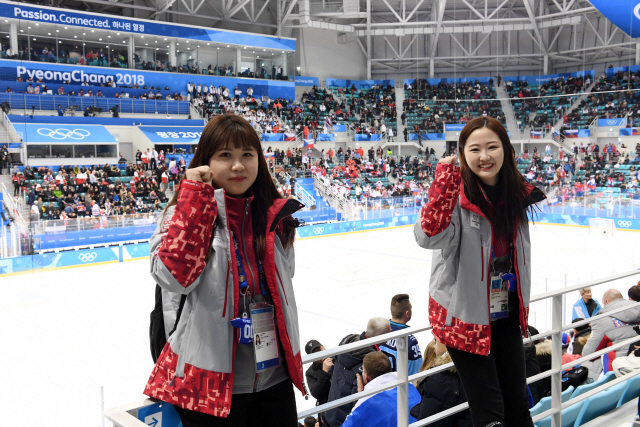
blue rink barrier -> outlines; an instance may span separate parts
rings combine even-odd
[[[119,227],[91,230],[74,231],[55,234],[40,234],[34,236],[34,240],[39,241],[36,245],[35,250],[47,250],[60,248],[93,245],[97,245],[135,240],[142,240],[149,239],[156,228],[156,223],[150,225],[140,226]]]
[[[20,273],[55,268],[65,268],[109,262],[124,262],[132,259],[147,258],[149,254],[149,242],[125,245],[115,247],[74,250],[10,258],[0,259],[0,275]],[[414,214],[384,218],[309,225],[297,229],[297,238],[306,238],[324,236],[346,233],[413,225],[417,221],[418,215]],[[536,223],[588,227],[590,216],[537,213],[534,218]],[[640,219],[613,218],[616,230],[623,230],[640,231]]]
[[[56,253],[37,254],[12,258],[0,259],[0,275],[36,271],[46,269],[72,267],[110,262],[114,263],[142,257],[147,258],[149,255],[149,243],[138,243],[140,244],[117,246],[119,247],[86,249],[74,251],[68,251]]]

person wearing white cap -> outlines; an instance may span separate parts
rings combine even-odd
[[[602,308],[599,302],[593,299],[590,287],[579,289],[581,297],[574,305],[572,315],[572,321],[577,318],[581,318],[585,319],[596,315]]]

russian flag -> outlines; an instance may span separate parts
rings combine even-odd
[[[295,141],[296,139],[296,134],[294,133],[284,133],[285,141]]]
[[[640,129],[638,128],[632,128],[632,130],[631,134],[634,135],[640,135]]]
[[[567,138],[577,138],[579,133],[579,130],[577,129],[569,129],[564,131]]]
[[[540,139],[542,136],[542,132],[540,131],[531,131],[530,134],[531,134],[531,138],[538,139]]]
[[[274,157],[274,153],[272,152],[268,152],[264,154],[265,159],[269,159]]]
[[[304,141],[303,148],[312,149],[314,148],[314,140],[312,139],[304,139]]]

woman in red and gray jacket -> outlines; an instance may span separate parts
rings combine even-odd
[[[185,427],[248,426],[297,427],[296,407],[293,386],[304,391],[296,304],[292,282],[295,267],[293,246],[295,227],[291,214],[303,207],[297,200],[281,198],[270,176],[257,135],[249,123],[240,116],[229,114],[217,116],[206,125],[186,175],[150,240],[151,275],[162,289],[164,320],[175,319],[181,295],[186,295],[178,323],[158,359],[144,391],[146,395],[175,405]],[[261,327],[252,330],[249,319],[259,319]]]
[[[460,167],[456,166],[454,156],[443,159],[437,165],[434,181],[430,188],[429,201],[423,208],[414,229],[416,240],[421,247],[434,250],[430,283],[429,316],[435,338],[446,345],[462,381],[469,403],[474,426],[533,426],[529,413],[522,335],[526,335],[531,281],[530,239],[527,214],[533,210],[533,205],[546,197],[542,192],[526,183],[516,166],[515,153],[505,129],[496,119],[481,117],[469,121],[461,132],[459,143]]]

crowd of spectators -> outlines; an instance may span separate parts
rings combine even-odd
[[[13,51],[8,43],[1,48],[2,58],[15,60],[62,63],[118,68],[128,68],[129,60],[127,50],[111,50],[107,47],[91,49],[77,50],[70,46],[59,44],[57,51],[55,46],[45,44],[28,47],[20,45],[18,51]],[[170,63],[168,56],[144,59],[136,51],[133,56],[136,69],[155,71],[223,76],[286,80],[286,76],[281,65],[273,65],[270,71],[261,66],[257,73],[249,69],[236,73],[232,64],[215,65],[211,64],[203,68],[187,63],[174,65]]]
[[[569,114],[564,117],[566,127],[584,129],[596,118],[611,118],[628,116],[627,126],[631,127],[640,121],[640,107],[638,103],[640,96],[640,91],[636,90],[640,88],[640,71],[632,72],[624,72],[620,71],[610,77],[603,75],[598,78],[589,96],[585,99]]]
[[[603,375],[609,371],[619,378],[640,369],[639,331],[636,325],[640,322],[640,308],[635,306],[640,300],[640,282],[627,290],[625,297],[618,289],[609,289],[602,295],[602,304],[594,299],[590,288],[579,289],[580,297],[573,307],[572,326],[562,334],[562,365],[580,359],[580,364],[563,371],[562,391],[598,381],[602,383],[611,380],[611,374]],[[316,361],[307,368],[305,376],[312,396],[322,405],[397,380],[397,350],[393,339],[383,343]],[[414,360],[409,354],[409,375],[447,365],[452,366],[408,385],[410,422],[421,420],[465,403],[467,399],[459,377],[445,346],[432,339],[421,352],[417,339],[412,334],[408,338],[420,357]],[[397,400],[390,390],[343,405],[304,420],[303,426],[347,426],[368,425],[375,420],[375,425],[396,425],[397,412],[388,408],[395,408]],[[407,327],[413,313],[408,294],[393,296],[391,306],[391,319],[371,317],[364,332],[348,334],[340,341],[339,346],[382,335]],[[552,337],[544,337],[533,341],[525,341],[526,376],[530,377],[552,370]],[[551,378],[545,378],[529,384],[529,407],[533,408],[551,392]],[[440,426],[473,427],[469,410],[456,413],[434,424]],[[637,338],[637,342],[610,352],[603,357],[588,357],[593,353],[632,338]],[[310,355],[327,349],[318,341],[312,338],[305,346],[305,352]],[[539,331],[532,325],[528,325],[528,336],[539,335]],[[605,315],[609,312],[613,313],[585,324],[579,324],[597,315]]]
[[[495,93],[492,88],[494,79],[489,79],[488,84],[479,82],[449,83],[441,82],[436,85],[432,85],[425,79],[417,79],[413,84],[405,84],[405,98],[401,117],[403,124],[407,124],[410,133],[415,133],[419,135],[423,132],[444,133],[444,123],[465,123],[475,117],[480,116],[487,116],[495,118],[505,125],[506,119],[500,101],[496,100]]]
[[[550,144],[546,146],[544,153],[538,152],[537,146],[530,152],[527,147],[524,153],[517,156],[518,168],[529,181],[548,192],[552,189],[560,189],[564,198],[580,198],[587,194],[595,193],[598,188],[606,187],[635,190],[638,186],[638,156],[631,160],[631,152],[623,143],[619,149],[613,144],[606,144],[601,148],[597,143],[583,144],[578,145],[574,143],[570,153],[564,152],[561,147],[558,155],[552,154]],[[640,156],[640,143],[635,146],[635,154]],[[576,160],[583,160],[578,168]]]
[[[167,192],[171,186],[175,186],[183,176],[186,166],[184,160],[166,162],[161,153],[155,159],[152,153],[156,150],[149,150],[145,153],[138,152],[136,163],[126,163],[95,165],[88,168],[84,166],[61,166],[56,173],[46,167],[41,167],[36,170],[27,165],[21,173],[15,165],[11,175],[16,192],[24,194],[27,202],[31,207],[31,221],[46,220],[62,220],[65,226],[70,218],[101,217],[96,228],[105,228],[109,216],[120,215],[146,214],[160,212],[168,201]]]
[[[588,74],[586,77],[573,77],[552,79],[540,85],[529,85],[528,80],[505,81],[505,87],[508,94],[512,99],[512,103],[518,126],[522,132],[529,125],[531,130],[548,132],[553,126],[555,122],[561,118],[578,97],[565,95],[578,94],[584,91],[591,83],[591,79]],[[531,113],[536,113],[533,119],[529,119]]]

